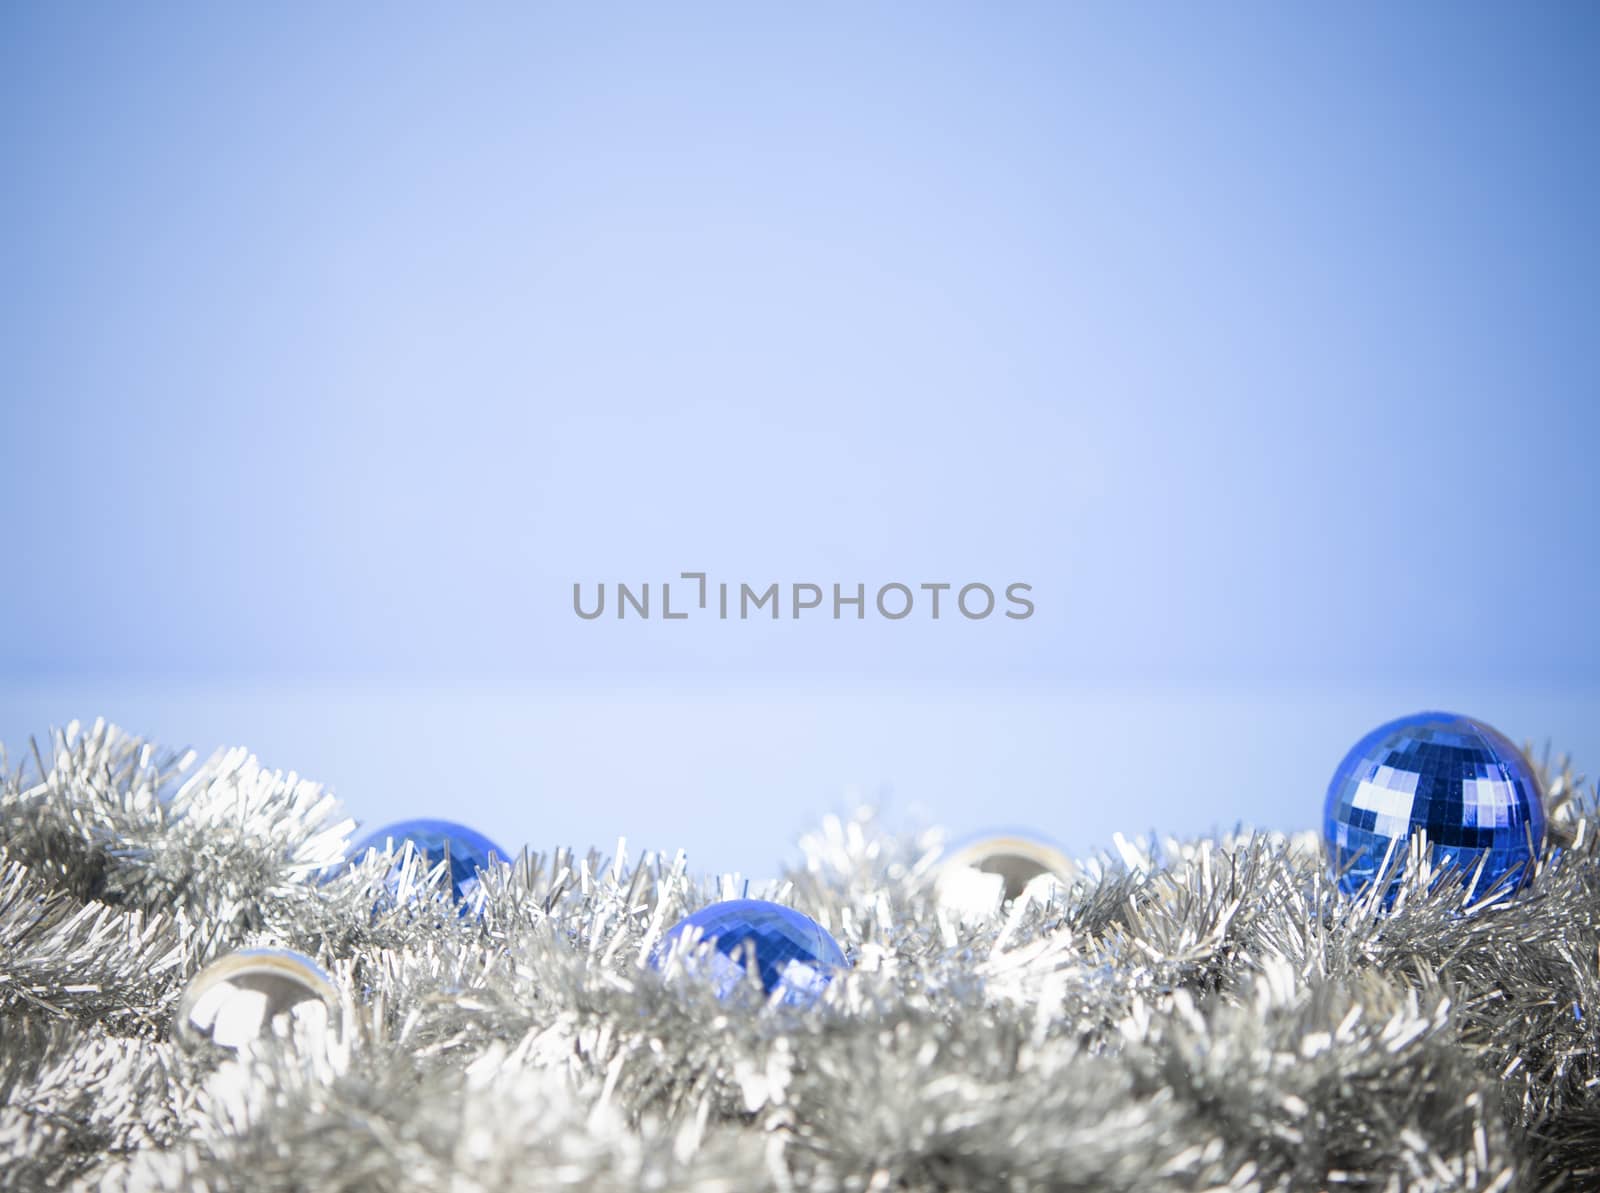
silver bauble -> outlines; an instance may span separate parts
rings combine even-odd
[[[1075,870],[1072,860],[1058,848],[1043,840],[1023,833],[1009,832],[1003,834],[987,835],[957,845],[943,860],[938,871],[938,888],[943,899],[965,905],[989,905],[1019,898],[1032,884],[1046,876],[1055,881],[1065,882]]]
[[[246,1045],[270,1036],[289,1037],[301,1032],[326,1030],[337,1018],[340,998],[328,975],[311,959],[289,949],[245,949],[214,960],[197,973],[185,991],[175,1016],[173,1037],[188,1048],[216,1047],[235,1052]]]

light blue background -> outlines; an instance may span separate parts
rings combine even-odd
[[[177,743],[250,743],[269,762],[328,780],[361,818],[454,813],[510,844],[629,840],[760,874],[819,813],[867,795],[964,829],[1023,822],[1084,848],[1121,829],[1315,825],[1327,772],[1362,730],[1418,706],[1454,706],[1600,766],[1595,327],[1600,326],[1599,10],[1592,6],[667,6],[601,9],[17,5],[0,8],[0,346],[7,579],[0,587],[0,737],[14,748],[51,724],[102,714]],[[570,611],[572,581],[660,581],[690,568],[736,582],[1030,581],[1039,611],[1029,622],[580,623]]]

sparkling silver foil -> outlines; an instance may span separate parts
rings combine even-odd
[[[1016,899],[954,909],[939,897],[939,840],[886,833],[869,814],[822,823],[782,879],[760,887],[694,875],[681,855],[529,851],[483,875],[481,915],[458,915],[442,868],[375,856],[323,882],[353,827],[317,786],[227,750],[200,764],[98,724],[57,734],[0,781],[0,1181],[6,1189],[717,1190],[1516,1190],[1600,1188],[1600,882],[1592,795],[1563,766],[1544,769],[1550,841],[1527,891],[1474,903],[1459,884],[1430,883],[1424,858],[1409,867],[1392,910],[1332,890],[1316,835],[1233,834],[1191,842],[1123,840]],[[746,894],[795,906],[829,930],[854,962],[809,1009],[732,996],[655,972],[647,962],[662,933],[691,909]],[[320,963],[341,1006],[330,1031],[269,1037],[235,1054],[181,1047],[168,1036],[179,999],[206,963],[251,945],[296,949]],[[381,898],[393,877],[406,897]]]

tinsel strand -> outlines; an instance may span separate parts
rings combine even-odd
[[[889,833],[868,813],[828,821],[802,840],[796,866],[748,894],[793,904],[829,929],[855,962],[812,1008],[765,1004],[756,987],[728,999],[646,962],[667,925],[706,902],[747,892],[739,879],[696,876],[682,855],[530,850],[486,874],[469,915],[451,904],[442,870],[404,853],[397,882],[381,855],[342,866],[353,825],[317,785],[229,750],[197,763],[99,723],[58,733],[0,780],[0,1185],[6,1188],[248,1189],[1123,1190],[1539,1190],[1600,1185],[1600,886],[1593,794],[1565,765],[1543,767],[1552,838],[1528,892],[1473,900],[1413,865],[1393,910],[1338,894],[1314,837],[1244,832],[1199,841],[1126,841],[1077,863],[1053,893],[983,909],[949,907],[937,894],[938,837]],[[344,1012],[327,1037],[250,1048],[239,1058],[187,1051],[168,1036],[175,1000],[205,961],[242,945],[290,946],[318,958],[338,985]]]

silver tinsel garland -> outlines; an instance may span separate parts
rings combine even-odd
[[[402,898],[383,897],[391,860],[374,856],[326,881],[354,826],[317,786],[228,750],[199,765],[102,725],[65,731],[4,775],[0,806],[0,1186],[8,1189],[571,1190],[1511,1190],[1600,1188],[1600,889],[1594,799],[1565,767],[1543,769],[1553,838],[1529,892],[1472,903],[1413,864],[1393,912],[1332,890],[1316,837],[1250,833],[1194,842],[1128,843],[1078,864],[1055,890],[984,909],[954,908],[935,893],[938,839],[889,835],[865,813],[804,838],[800,866],[752,895],[795,905],[833,932],[855,964],[808,1010],[713,994],[645,964],[660,934],[689,909],[746,891],[734,879],[698,879],[680,857],[528,852],[485,877],[482,915],[456,915],[442,873],[405,860]],[[344,1002],[336,1030],[309,1040],[266,1043],[235,1058],[183,1048],[168,1038],[175,1004],[197,969],[229,949],[263,944],[297,948],[325,964]]]

